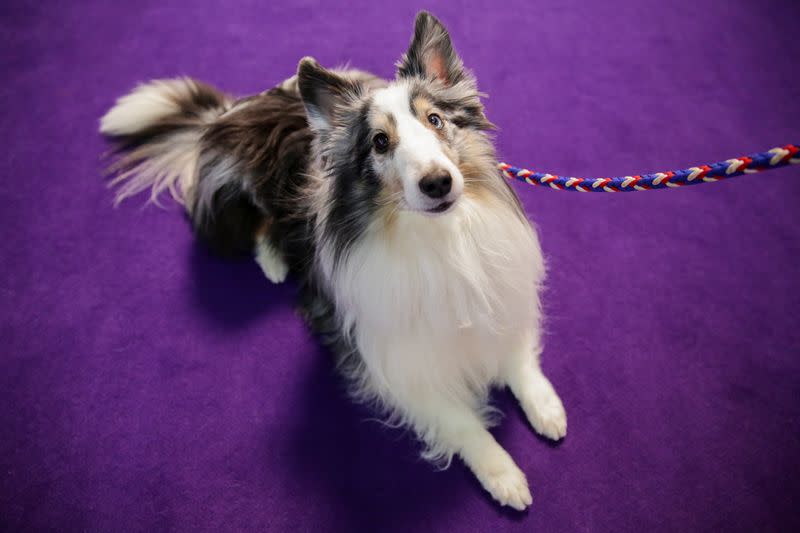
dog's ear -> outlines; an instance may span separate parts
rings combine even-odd
[[[414,33],[409,49],[398,63],[397,77],[401,78],[418,76],[427,79],[436,78],[440,80],[446,85],[452,85],[464,78],[465,74],[462,61],[454,49],[448,32],[441,22],[428,12],[422,11],[416,17]]]
[[[306,110],[311,128],[318,131],[330,128],[336,121],[337,111],[340,107],[358,96],[359,88],[354,82],[336,73],[322,67],[312,57],[304,57],[298,64],[297,80],[300,94]]]

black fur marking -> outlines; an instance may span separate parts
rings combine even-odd
[[[197,216],[193,220],[193,225],[197,234],[215,253],[225,256],[238,255],[252,251],[254,245],[253,236],[264,219],[263,215],[253,203],[249,195],[244,192],[240,184],[236,182],[227,182],[213,193],[212,203],[213,215],[201,221]],[[200,179],[206,175],[201,170]]]
[[[337,155],[327,169],[333,182],[333,189],[324,238],[333,242],[335,253],[334,260],[338,262],[346,255],[352,245],[365,230],[378,206],[377,198],[381,188],[380,180],[375,174],[371,164],[371,154],[372,150],[371,131],[368,121],[369,105],[365,103],[349,128],[352,133],[349,143],[337,148]]]
[[[489,122],[482,113],[476,114],[468,114],[454,115],[450,117],[450,121],[458,127],[461,128],[469,128],[479,130],[489,130],[494,129],[494,125]]]

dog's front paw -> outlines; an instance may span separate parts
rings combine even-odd
[[[495,500],[503,506],[507,505],[517,510],[522,511],[532,503],[532,498],[525,475],[514,463],[512,459],[505,453],[505,457],[495,457],[494,461],[490,459],[475,467],[474,471],[479,481]]]
[[[265,275],[271,282],[277,284],[285,281],[289,271],[288,265],[278,251],[265,242],[261,242],[257,247],[256,252],[255,259]]]
[[[530,423],[536,432],[543,436],[553,440],[558,440],[566,436],[567,428],[567,423],[566,412],[560,399],[553,391],[551,394],[543,395],[538,398],[534,401],[530,402],[523,406]]]

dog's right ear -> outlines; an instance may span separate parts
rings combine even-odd
[[[357,85],[348,79],[319,65],[316,60],[310,57],[303,57],[298,66],[297,78],[299,91],[307,113],[309,124],[313,130],[319,131],[328,129],[336,122],[339,109],[348,102],[358,97],[359,89]]]

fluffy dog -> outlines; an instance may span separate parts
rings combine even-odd
[[[541,316],[538,292],[545,270],[539,242],[515,195],[499,173],[475,79],[463,65],[444,26],[428,12],[418,14],[410,47],[399,61],[395,80],[387,81],[357,70],[327,70],[310,58],[301,59],[297,74],[270,91],[237,100],[193,79],[153,80],[122,97],[102,119],[100,131],[116,141],[121,153],[114,167],[119,200],[149,188],[153,199],[166,190],[185,205],[197,235],[222,254],[252,253],[268,279],[278,284],[291,272],[301,286],[301,310],[312,328],[332,349],[356,399],[374,404],[392,421],[411,427],[424,445],[423,457],[445,465],[457,454],[497,502],[522,510],[532,502],[525,475],[486,429],[492,418],[487,396],[492,386],[510,386],[536,432],[555,440],[567,433],[564,406],[539,366]]]

